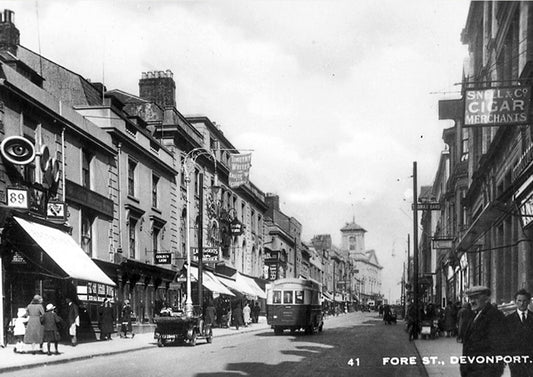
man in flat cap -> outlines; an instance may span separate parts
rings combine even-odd
[[[483,286],[472,286],[466,293],[473,310],[474,316],[468,325],[463,338],[463,355],[468,357],[505,355],[506,347],[504,343],[506,338],[505,316],[501,312],[490,303],[490,288]],[[504,363],[494,363],[485,358],[481,357],[467,359],[467,362],[460,365],[461,377],[498,377],[502,376],[504,369]]]

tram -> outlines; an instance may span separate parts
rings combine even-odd
[[[282,334],[284,330],[288,329],[292,333],[303,330],[307,334],[313,334],[323,329],[323,321],[322,310],[320,301],[321,293],[321,287],[319,283],[313,280],[298,278],[286,278],[277,280],[267,286],[267,323],[273,328],[276,335]]]

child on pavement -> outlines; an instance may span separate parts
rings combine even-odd
[[[63,321],[55,312],[55,306],[52,304],[48,304],[46,307],[46,311],[41,319],[44,329],[44,333],[43,342],[47,342],[47,353],[49,356],[52,355],[51,350],[51,343],[54,343],[55,349],[55,354],[58,355],[59,354],[58,347],[58,343],[60,339],[59,327]]]
[[[17,314],[17,318],[13,318],[13,334],[15,338],[16,342],[15,349],[14,347],[14,352],[24,352],[23,345],[24,345],[23,341],[26,328],[26,324],[28,321],[27,312],[25,308],[18,308]]]

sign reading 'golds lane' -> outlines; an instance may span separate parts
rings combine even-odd
[[[464,126],[490,126],[513,125],[521,125],[529,123],[529,113],[531,97],[531,87],[515,86],[517,87],[509,87],[467,90],[465,96],[465,111]]]

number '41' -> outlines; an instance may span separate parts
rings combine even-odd
[[[359,358],[351,358],[348,362],[347,364],[350,366],[358,366],[360,365],[360,361]]]

